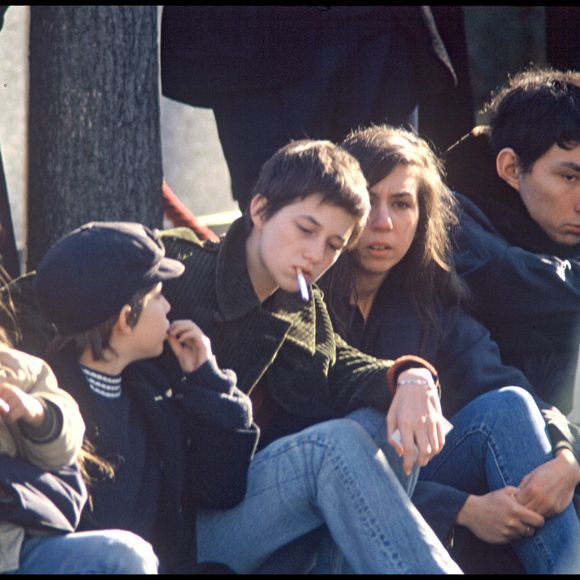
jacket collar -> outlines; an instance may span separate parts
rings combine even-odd
[[[224,320],[232,320],[243,316],[252,310],[260,306],[260,302],[254,290],[247,267],[246,258],[246,243],[248,235],[248,229],[244,215],[233,222],[222,242],[218,255],[216,273],[216,297],[221,315]]]
[[[315,299],[311,298],[308,304],[304,304],[297,293],[290,293],[279,290],[261,304],[254,290],[247,267],[246,256],[247,226],[243,216],[232,223],[227,234],[223,239],[218,255],[216,273],[216,295],[221,318],[225,321],[231,321],[242,317],[254,310],[285,323],[288,328],[287,339],[314,354],[316,341],[316,312]]]

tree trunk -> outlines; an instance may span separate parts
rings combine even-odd
[[[32,6],[30,28],[29,182],[28,207],[28,270],[33,269],[51,245],[63,235],[86,222],[118,220],[141,222],[151,227],[160,227],[162,223],[162,169],[159,104],[157,36],[157,6]]]

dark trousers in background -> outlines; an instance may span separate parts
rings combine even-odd
[[[403,33],[383,22],[378,30],[362,35],[346,19],[333,21],[332,38],[341,40],[321,42],[322,47],[311,55],[312,61],[308,74],[291,85],[280,88],[231,94],[213,105],[219,136],[232,181],[232,191],[242,210],[246,209],[261,166],[276,150],[293,140],[306,138],[339,141],[351,130],[373,123],[386,123],[417,128],[418,114],[416,85],[410,60],[408,42]],[[337,26],[343,26],[343,30],[337,33]]]

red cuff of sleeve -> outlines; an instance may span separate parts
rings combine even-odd
[[[435,368],[427,361],[421,357],[414,355],[405,355],[396,359],[391,367],[387,371],[387,385],[391,395],[394,395],[396,391],[397,380],[400,373],[411,368],[422,367],[427,368],[432,375],[435,385],[440,391],[438,374]]]

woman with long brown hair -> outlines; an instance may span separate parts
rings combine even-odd
[[[337,331],[355,347],[380,358],[393,358],[404,352],[422,356],[438,368],[442,391],[441,406],[453,425],[442,451],[423,468],[412,500],[443,541],[448,540],[456,524],[468,529],[478,540],[488,544],[510,544],[527,572],[551,572],[575,569],[574,565],[565,561],[565,555],[580,545],[580,526],[571,501],[577,478],[577,467],[563,430],[564,416],[554,414],[549,423],[552,441],[545,434],[545,421],[537,406],[548,409],[519,370],[502,364],[498,349],[488,333],[464,308],[469,298],[453,267],[451,231],[457,221],[453,194],[445,187],[441,163],[425,141],[407,130],[377,125],[352,132],[341,145],[358,160],[367,179],[371,204],[369,219],[355,249],[341,257],[321,282]]]

